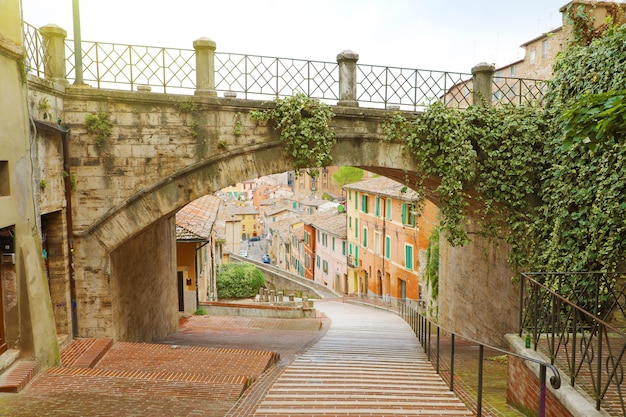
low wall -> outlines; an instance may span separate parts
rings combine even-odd
[[[283,306],[273,305],[251,304],[226,303],[214,302],[202,303],[198,306],[205,310],[209,315],[230,316],[251,317],[274,318],[312,318],[316,317],[316,310],[313,308],[305,308],[301,305],[297,306]]]
[[[531,415],[537,415],[539,399],[539,365],[533,362],[525,361],[517,357],[509,355],[508,359],[507,402],[517,409],[531,411]],[[583,393],[570,385],[566,376],[561,371],[561,387],[554,391],[549,382],[552,373],[548,368],[546,378],[546,416],[557,417],[608,417],[607,412],[595,410],[593,401]],[[508,335],[504,336],[509,345],[510,350],[521,355],[544,361],[548,360],[533,349],[525,348],[523,340],[517,335]]]

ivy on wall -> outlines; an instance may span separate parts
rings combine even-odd
[[[256,121],[271,121],[280,132],[280,138],[285,144],[285,151],[288,157],[293,158],[296,173],[309,168],[318,168],[326,166],[331,162],[331,152],[336,142],[335,134],[331,124],[334,114],[329,106],[315,99],[308,97],[301,93],[275,100],[275,106],[269,110],[251,112],[252,119]],[[308,172],[312,177],[318,174],[317,170],[312,169]]]
[[[517,269],[539,271],[570,271],[615,270],[626,254],[626,150],[625,142],[626,121],[626,27],[608,26],[601,36],[568,48],[558,56],[543,108],[527,106],[473,107],[466,110],[450,109],[439,103],[433,105],[419,118],[410,121],[397,114],[392,115],[385,125],[388,140],[406,140],[407,148],[424,174],[442,179],[439,187],[441,228],[452,245],[462,245],[468,241],[465,224],[471,209],[472,218],[478,219],[487,235],[503,237],[511,244],[510,262]],[[468,201],[479,200],[470,207]]]

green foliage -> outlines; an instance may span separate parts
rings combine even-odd
[[[364,175],[364,171],[359,168],[348,166],[342,166],[333,174],[331,179],[333,183],[337,185],[342,187],[345,185],[357,182],[361,180]]]
[[[439,229],[435,228],[431,234],[427,250],[426,259],[425,280],[431,291],[431,300],[437,300],[438,296],[439,263]]]
[[[281,99],[276,99],[274,108],[268,110],[251,112],[252,119],[258,122],[263,121],[272,121],[280,132],[280,138],[285,144],[285,153],[294,160],[294,168],[297,174],[304,169],[325,167],[331,162],[330,154],[336,142],[335,134],[330,122],[334,116],[331,107],[301,93],[292,96]],[[314,170],[310,170],[309,174],[313,175]]]
[[[197,111],[198,109],[197,104],[192,101],[189,99],[186,100],[178,103],[176,105],[179,112],[184,114],[187,113],[192,113]]]
[[[107,139],[110,137],[113,124],[110,119],[107,113],[100,112],[96,114],[90,114],[86,116],[85,122],[86,128],[88,133],[96,136],[95,144],[99,148],[103,147]]]
[[[241,112],[237,112],[234,117],[234,123],[232,132],[235,137],[240,136],[242,133]]]
[[[258,294],[259,288],[265,285],[263,273],[255,265],[244,263],[232,263],[224,265],[218,272],[217,281],[218,298],[222,299],[251,297]]]
[[[40,189],[44,190],[47,186],[47,180],[45,179],[41,179],[39,185]]]
[[[200,307],[198,307],[193,314],[203,316],[207,314],[207,311],[204,309]]]
[[[441,183],[437,190],[440,198],[441,228],[453,245],[466,243],[465,215],[470,214],[483,225],[483,231],[490,236],[504,237],[511,246],[510,261],[515,268],[534,271],[615,271],[626,255],[626,148],[624,141],[626,136],[626,26],[618,27],[608,25],[601,37],[596,37],[586,46],[576,45],[564,50],[555,65],[553,79],[549,82],[543,108],[505,106],[496,108],[472,107],[464,111],[450,109],[439,103],[433,105],[417,120],[402,120],[398,114],[391,115],[386,127],[388,140],[406,140],[407,146],[422,173],[432,178],[441,178]],[[582,288],[583,280],[572,285]],[[422,183],[411,185],[419,189]]]

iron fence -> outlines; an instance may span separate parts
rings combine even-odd
[[[531,105],[535,106],[543,104],[543,99],[547,89],[547,82],[543,80],[526,79],[506,77],[495,77],[492,84],[493,98],[493,104],[498,105]]]
[[[566,372],[572,386],[579,386],[593,399],[598,410],[602,408],[613,415],[626,416],[623,385],[626,343],[626,335],[623,330],[626,320],[625,274],[589,273],[526,273],[521,275],[520,292],[520,336],[526,334],[530,336],[535,349],[545,354],[551,362]]]
[[[47,48],[43,37],[38,29],[31,25],[23,21],[23,31],[24,43],[26,50],[26,62],[25,60],[26,71],[40,78],[44,78],[45,74],[45,69],[47,65],[46,56],[44,52]]]
[[[133,90],[145,85],[152,91],[163,93],[192,94],[196,88],[195,50],[84,41],[82,45],[83,82],[98,88]],[[299,91],[310,97],[334,104],[339,98],[339,63],[217,52],[214,56],[214,67],[215,90],[219,93],[236,96],[246,99],[264,99],[290,96]],[[471,74],[359,64],[356,68],[356,90],[357,100],[362,106],[378,108],[390,108],[415,111],[423,110],[434,101],[444,101],[447,106],[464,109],[472,104],[473,79]],[[494,96],[497,102],[515,104],[540,103],[544,90],[543,81],[500,77],[493,83]],[[39,77],[43,77],[46,67],[45,41],[38,29],[24,22],[24,41],[27,52],[26,70]],[[75,80],[74,41],[65,39],[66,79],[70,82]]]
[[[357,101],[362,102],[367,102],[387,108],[391,105],[410,110],[423,110],[436,101],[444,100],[446,104],[455,107],[467,107],[472,104],[471,90],[472,84],[472,75],[468,74],[416,69],[357,64]]]
[[[483,383],[484,371],[484,355],[485,349],[539,364],[540,374],[539,391],[537,397],[537,409],[539,417],[546,417],[546,395],[547,369],[551,370],[552,376],[548,379],[553,389],[558,389],[562,383],[559,371],[553,364],[491,346],[463,337],[440,326],[420,313],[417,303],[402,298],[398,302],[398,313],[408,323],[415,333],[430,361],[434,364],[436,372],[449,384],[449,390],[453,391],[469,405],[478,417],[484,415],[501,415],[501,413],[483,402],[484,387]],[[478,348],[475,391],[467,382],[455,377],[455,348],[461,343],[468,343]],[[446,339],[446,349],[442,347],[444,334]],[[456,384],[461,385],[460,389],[456,388]]]

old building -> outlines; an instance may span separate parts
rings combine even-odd
[[[382,297],[419,299],[419,281],[418,270],[420,266],[419,258],[427,249],[430,235],[437,222],[437,208],[427,200],[420,204],[419,195],[402,184],[384,177],[375,177],[344,186],[347,196],[348,292]]]
[[[0,99],[0,193],[0,354],[8,352],[15,357],[34,358],[46,366],[59,363],[59,355],[55,319],[44,261],[46,256],[42,250],[40,204],[48,204],[45,211],[58,212],[57,202],[65,200],[62,175],[49,178],[50,192],[59,193],[53,198],[40,200],[38,194],[42,188],[48,188],[48,183],[38,179],[41,170],[37,163],[44,165],[44,161],[35,157],[40,150],[35,140],[36,129],[31,130],[28,97],[27,75],[24,69],[25,53],[22,37],[20,2],[16,0],[0,0],[0,81],[2,85]],[[65,303],[64,309],[59,309],[60,331],[71,334],[71,324],[68,263],[70,258],[64,226],[65,218],[62,212],[45,218],[48,250],[54,252],[54,261],[50,256],[51,281],[60,302]],[[51,154],[60,159],[63,128],[51,128],[51,145],[56,149],[48,148]],[[60,290],[56,285],[60,280],[63,286]]]
[[[216,266],[220,260],[219,251],[222,245],[217,245],[216,231],[214,227],[221,203],[219,198],[208,195],[193,201],[179,211],[176,215],[177,278],[179,302],[179,311],[190,313],[196,310],[199,302],[217,301],[216,275]]]

